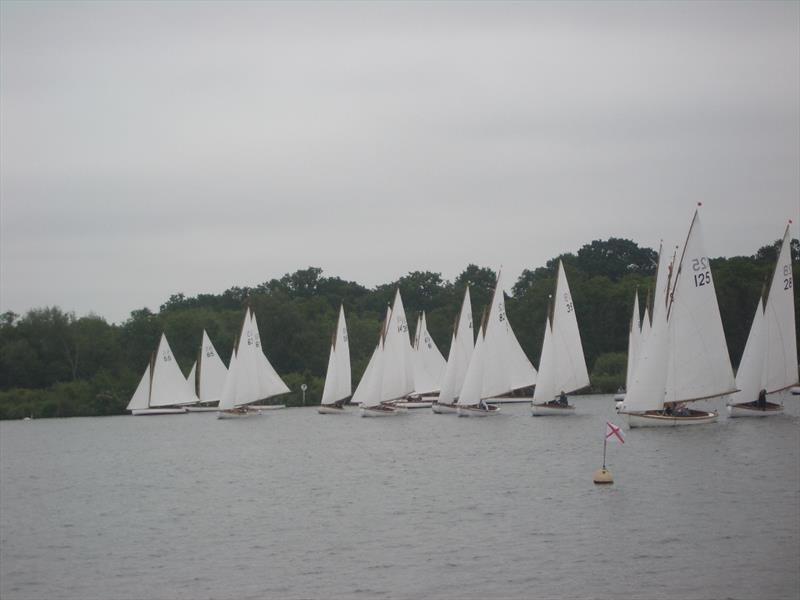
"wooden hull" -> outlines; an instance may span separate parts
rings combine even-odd
[[[397,401],[393,403],[393,406],[402,409],[402,408],[409,409],[429,408],[433,405],[433,401],[421,400],[409,400],[407,401]]]
[[[320,414],[346,414],[345,410],[342,406],[330,405],[320,405],[316,411]]]
[[[133,416],[161,415],[168,414],[184,414],[188,412],[184,406],[179,408],[158,408],[138,409],[134,409],[131,411]]]
[[[630,428],[655,427],[668,427],[692,425],[699,425],[713,423],[717,421],[719,415],[715,412],[711,412],[691,410],[688,416],[668,415],[663,414],[662,411],[649,411],[641,413],[619,413],[625,415]]]
[[[226,410],[218,411],[217,416],[218,419],[236,419],[256,417],[261,415],[261,411],[249,409],[245,411],[230,411]]]
[[[457,413],[459,417],[483,417],[495,415],[500,412],[500,407],[490,404],[485,409],[478,406],[457,406]]]
[[[567,416],[575,414],[575,409],[574,405],[556,405],[544,403],[539,404],[532,404],[532,416]]]
[[[361,405],[360,408],[360,413],[361,417],[385,417],[396,416],[404,413],[405,411],[400,410],[393,406],[383,405],[368,407]]]
[[[433,403],[431,407],[433,412],[437,414],[457,414],[458,410],[455,405],[442,404],[438,403]]]
[[[750,417],[766,417],[779,415],[783,413],[783,406],[772,402],[767,402],[765,408],[760,408],[749,403],[730,404],[726,406],[729,413],[729,418]]]

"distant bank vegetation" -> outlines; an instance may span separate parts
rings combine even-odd
[[[446,358],[453,324],[466,284],[470,284],[475,321],[489,301],[495,281],[494,270],[470,264],[452,283],[433,272],[412,272],[398,280],[369,289],[357,283],[323,275],[321,268],[309,267],[250,288],[233,287],[220,294],[200,294],[192,298],[175,293],[155,313],[146,308],[133,311],[127,321],[117,326],[96,315],[79,317],[55,307],[33,309],[22,316],[9,312],[0,315],[0,419],[122,414],[163,330],[185,375],[196,357],[204,327],[224,361],[228,362],[247,298],[255,310],[268,358],[293,391],[283,398],[288,405],[301,404],[300,383],[307,382],[306,404],[318,404],[322,391],[330,341],[340,302],[344,303],[348,323],[354,385],[358,382],[376,342],[379,328],[395,287],[400,287],[412,330],[419,310],[427,310],[428,328]],[[654,283],[656,252],[625,239],[610,238],[585,245],[576,253],[553,258],[545,266],[521,272],[506,306],[510,321],[526,354],[538,365],[548,298],[554,288],[555,265],[561,257],[567,270],[594,392],[613,392],[624,383],[628,330],[635,289],[639,289],[641,304]],[[738,365],[759,295],[774,267],[779,242],[762,247],[754,256],[711,259],[711,266],[732,362]],[[793,239],[792,250],[795,282],[800,260],[800,243]]]

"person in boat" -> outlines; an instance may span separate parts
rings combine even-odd
[[[680,404],[676,406],[675,410],[675,414],[678,416],[689,416],[690,413],[688,407],[684,404]]]
[[[664,406],[663,414],[666,416],[671,416],[673,413],[673,408],[671,404],[668,404]]]
[[[481,399],[478,404],[478,407],[483,410],[488,410],[488,406],[485,400]]]
[[[766,399],[766,389],[761,389],[759,392],[758,398],[756,402],[756,406],[761,410],[765,410],[767,402]]]
[[[567,397],[564,391],[562,390],[558,398],[558,404],[561,406],[567,406],[568,402]]]

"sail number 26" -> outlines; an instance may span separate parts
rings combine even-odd
[[[783,269],[784,279],[784,290],[790,290],[793,286],[793,282],[791,270],[790,266],[784,265]]]
[[[712,281],[709,269],[707,256],[693,259],[692,264],[692,269],[696,272],[694,276],[694,281],[695,287],[710,285]]]

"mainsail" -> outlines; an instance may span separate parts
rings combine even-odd
[[[460,392],[474,347],[472,313],[469,287],[467,287],[451,342],[450,349],[438,401],[447,404],[453,404]]]
[[[340,306],[337,327],[332,340],[321,404],[330,405],[345,399],[350,396],[352,392],[349,345],[343,306]]]
[[[427,329],[426,315],[424,311],[420,314],[417,324],[413,353],[414,392],[418,394],[434,393],[440,391],[443,376],[445,370],[446,362]]]

